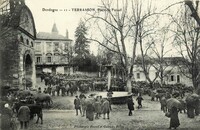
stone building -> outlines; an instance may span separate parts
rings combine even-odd
[[[0,8],[0,42],[1,46],[0,51],[0,85],[3,86],[8,86],[17,87],[21,89],[26,89],[30,87],[34,88],[35,86],[36,77],[35,64],[34,57],[35,59],[34,45],[34,41],[36,37],[36,32],[34,20],[33,16],[30,10],[26,5],[24,0],[4,0],[2,5]]]
[[[55,22],[52,28],[52,32],[51,33],[45,32],[40,32],[37,34],[37,38],[35,41],[35,55],[36,67],[36,71],[39,75],[42,72],[47,72],[56,74],[58,73],[65,74],[70,74],[68,73],[72,72],[72,68],[70,66],[70,61],[72,57],[72,40],[68,38],[68,32],[66,29],[66,36],[64,36],[60,35],[57,28]]]
[[[182,70],[184,67],[182,65],[183,58],[181,57],[164,57],[165,64],[163,64],[163,71],[164,69],[163,76],[163,82],[166,84],[183,84],[187,86],[193,86],[192,81],[189,77],[189,75],[183,74]],[[133,70],[134,76],[133,75],[134,81],[148,81],[145,76],[145,75],[141,66],[141,64],[136,64],[138,65],[135,65]],[[154,81],[161,83],[161,79],[155,75],[159,74],[158,73],[158,69],[157,71],[155,67],[156,65],[156,63],[153,67],[152,65],[148,67],[149,69],[149,76],[152,81],[156,78],[156,80]],[[187,70],[187,68],[183,69],[186,70]],[[182,67],[182,69],[179,68]]]

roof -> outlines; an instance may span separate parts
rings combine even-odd
[[[38,38],[36,39],[40,39],[41,41],[41,39],[48,40],[72,40],[70,39],[69,39],[66,37],[56,33],[52,33],[44,32],[39,32],[36,37]]]
[[[156,62],[161,63],[162,61],[160,60],[163,60],[163,63],[167,63],[171,65],[183,64],[188,63],[188,60],[182,57],[163,57],[163,59],[156,58],[152,59],[149,59],[147,56],[145,60],[149,62],[154,63]],[[136,62],[136,64],[142,64],[141,57],[137,57]]]
[[[22,5],[16,5],[16,7],[15,7],[13,12],[10,12],[11,16],[8,14],[7,15],[7,20],[4,20],[8,23],[6,24],[5,22],[5,26],[9,26],[11,27],[20,29],[20,17],[23,9],[27,10],[30,15],[30,16],[32,20],[34,32],[34,39],[36,36],[36,32],[34,19],[32,14],[30,10],[25,4],[20,4]],[[28,33],[29,32],[25,31],[26,32]]]

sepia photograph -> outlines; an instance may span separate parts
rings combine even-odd
[[[47,130],[166,130],[170,129],[187,130],[200,130],[200,4],[198,0],[0,0],[0,130]]]

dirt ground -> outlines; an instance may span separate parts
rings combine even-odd
[[[102,117],[99,119],[95,119],[94,121],[90,121],[84,117],[79,116],[81,115],[76,116],[75,114],[75,110],[44,110],[43,113],[44,120],[43,124],[35,124],[36,120],[36,119],[32,120],[29,125],[29,129],[28,130],[67,130],[65,129],[74,130],[101,130],[99,129],[106,130],[155,130],[159,129],[164,130],[168,128],[169,126],[169,118],[165,117],[163,112],[161,111],[160,110],[160,105],[158,101],[150,101],[150,97],[146,96],[144,96],[143,108],[141,109],[135,109],[133,116],[128,116],[128,111],[127,106],[126,104],[122,105],[112,105],[112,110],[110,114],[110,119],[103,119]],[[199,130],[200,128],[200,116],[198,116],[193,119],[187,118],[187,115],[183,113],[179,113],[180,127],[177,129],[184,130]],[[68,100],[73,100],[73,97],[59,97],[62,101],[67,99]],[[135,107],[137,107],[137,103],[135,101]]]
[[[160,105],[158,101],[151,101],[149,96],[144,96],[143,108],[137,110],[137,103],[135,100],[135,108],[134,112],[132,116],[128,116],[128,110],[126,104],[122,105],[112,105],[112,110],[110,114],[110,119],[103,119],[102,117],[99,119],[95,119],[94,121],[90,121],[84,117],[79,116],[81,115],[76,116],[73,104],[74,96],[67,96],[63,97],[59,96],[59,97],[55,96],[57,97],[53,97],[54,105],[57,103],[58,105],[62,104],[69,110],[62,110],[54,109],[46,110],[48,109],[43,110],[43,117],[44,119],[43,124],[35,124],[36,118],[34,120],[30,121],[28,130],[69,130],[106,130],[160,130],[167,130],[169,126],[169,120],[160,109]],[[179,113],[180,126],[176,129],[185,130],[200,130],[200,116],[197,116],[193,119],[188,118],[186,114],[182,113]],[[44,87],[41,82],[40,86]],[[18,125],[18,130],[19,128],[19,122]]]

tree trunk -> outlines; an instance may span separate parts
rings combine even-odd
[[[195,76],[194,78],[193,76],[192,80],[194,88],[197,93],[198,89],[198,85],[199,86],[197,81],[196,80]]]
[[[132,76],[128,76],[126,86],[127,84],[127,90],[130,95],[132,92],[132,86],[131,82],[132,80]]]

